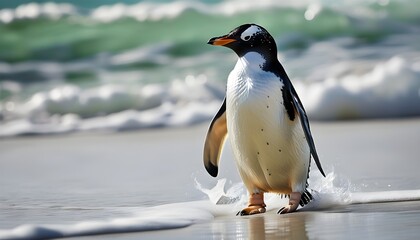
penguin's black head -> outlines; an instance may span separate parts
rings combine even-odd
[[[267,30],[260,26],[255,24],[244,24],[234,29],[226,35],[218,37],[211,38],[208,42],[208,44],[228,47],[234,51],[240,58],[244,55],[249,52],[257,52],[261,54],[266,57],[275,57],[277,60],[277,50],[275,42],[272,36],[268,32]]]

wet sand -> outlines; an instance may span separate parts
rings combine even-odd
[[[205,195],[194,187],[194,178],[211,186],[216,180],[206,173],[202,165],[201,152],[207,123],[188,128],[160,129],[136,132],[84,134],[0,139],[0,229],[9,229],[24,224],[36,224],[51,223],[68,224],[88,220],[96,220],[128,216],[131,208],[147,207],[170,203],[205,199]],[[353,239],[357,237],[389,239],[415,239],[420,232],[417,226],[420,221],[420,203],[416,201],[406,202],[358,204],[330,207],[323,210],[307,211],[281,216],[272,211],[259,216],[241,217],[231,216],[217,217],[211,221],[202,222],[180,229],[81,237],[74,239],[169,239],[276,239],[283,237],[298,239]],[[349,181],[353,192],[363,192],[420,189],[419,163],[420,149],[420,119],[312,123],[312,130],[325,172],[334,172],[340,181]],[[219,178],[226,178],[234,182],[240,181],[235,168],[229,147],[225,148],[222,158]]]

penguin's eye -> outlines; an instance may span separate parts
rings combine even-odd
[[[244,36],[242,39],[245,41],[249,41],[251,37],[250,35],[246,35],[248,36]]]

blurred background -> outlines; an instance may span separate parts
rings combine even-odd
[[[277,41],[280,59],[299,94],[311,119],[325,121],[412,117],[420,115],[420,7],[420,0],[371,0],[341,1],[321,0],[317,1],[301,0],[296,1],[210,0],[188,1],[97,0],[93,1],[73,0],[54,1],[2,0],[0,4],[0,137],[23,135],[96,131],[118,131],[162,127],[187,126],[212,119],[223,98],[227,76],[238,58],[231,50],[205,44],[210,37],[223,35],[240,24],[253,22],[264,26]]]

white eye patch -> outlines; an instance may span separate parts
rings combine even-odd
[[[241,34],[241,39],[245,41],[247,41],[251,39],[251,37],[255,35],[261,31],[261,28],[257,27],[259,26],[252,25]]]

